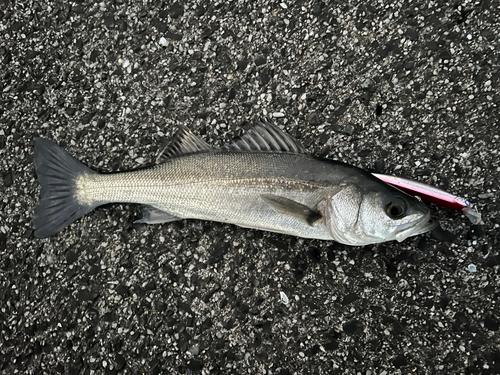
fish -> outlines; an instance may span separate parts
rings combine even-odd
[[[148,168],[116,173],[98,173],[77,160],[52,141],[42,138],[34,138],[34,162],[39,183],[41,187],[39,202],[34,211],[33,226],[35,237],[44,238],[54,235],[97,207],[109,203],[137,203],[142,205],[142,218],[135,222],[150,224],[166,223],[183,219],[198,219],[232,224],[242,227],[279,233],[312,239],[329,240],[352,246],[361,246],[395,240],[402,241],[409,237],[425,233],[439,225],[431,216],[430,208],[417,199],[387,184],[366,171],[342,162],[313,156],[293,137],[287,134],[268,119],[256,119],[252,128],[232,143],[219,147],[213,147],[194,134],[185,125],[180,125],[171,143],[159,156],[156,165]]]

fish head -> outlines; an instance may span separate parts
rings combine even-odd
[[[435,228],[439,224],[431,218],[431,212],[428,206],[417,199],[383,183],[376,182],[368,188],[362,188],[358,185],[349,185],[330,197],[326,206],[325,220],[333,239],[341,243],[354,246],[359,246],[395,240],[400,242],[409,237],[425,233]]]

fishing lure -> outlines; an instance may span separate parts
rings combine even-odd
[[[452,194],[436,187],[420,182],[395,176],[373,173],[374,176],[387,183],[401,190],[410,195],[419,197],[424,201],[432,203],[451,209],[460,211],[474,224],[479,224],[481,221],[481,214],[473,208],[471,203],[464,198]]]

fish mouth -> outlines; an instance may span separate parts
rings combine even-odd
[[[414,236],[425,233],[436,228],[439,224],[437,221],[431,218],[431,214],[429,211],[424,217],[417,221],[401,224],[397,229],[395,238],[399,243],[407,238]]]

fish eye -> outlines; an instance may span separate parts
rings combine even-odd
[[[386,212],[388,216],[394,219],[398,219],[402,217],[403,217],[406,212],[406,205],[404,200],[398,197],[397,197],[390,201],[386,204]]]

